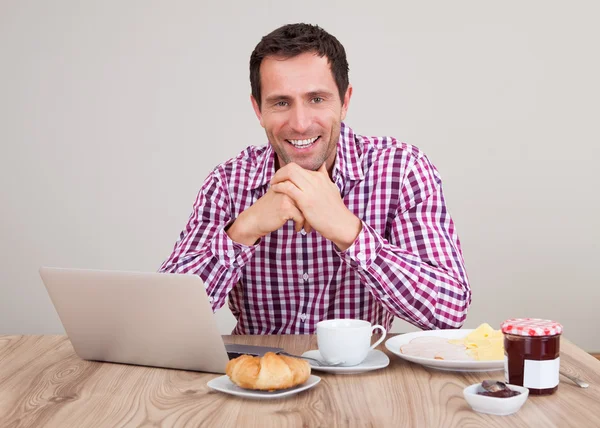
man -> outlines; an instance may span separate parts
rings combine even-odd
[[[390,328],[395,315],[423,329],[459,328],[465,319],[471,296],[459,243],[452,220],[445,207],[439,174],[419,149],[390,138],[361,137],[343,123],[352,94],[344,48],[337,39],[315,25],[295,24],[282,27],[262,38],[250,59],[251,101],[256,114],[267,135],[269,144],[261,147],[250,146],[238,156],[216,167],[204,182],[195,202],[192,214],[170,257],[161,265],[161,272],[197,274],[204,280],[214,311],[222,306],[229,295],[229,307],[238,321],[233,334],[314,334],[317,322],[329,318],[358,318]]]

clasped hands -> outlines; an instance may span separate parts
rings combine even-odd
[[[282,227],[288,220],[295,221],[295,229],[298,233],[303,227],[306,232],[314,230],[335,244],[341,251],[345,251],[355,240],[362,228],[362,222],[345,205],[337,187],[331,180],[324,163],[317,171],[306,170],[294,163],[289,163],[277,171],[271,181],[269,190],[253,205],[241,213],[227,231],[231,239],[246,245],[251,245],[264,236]]]

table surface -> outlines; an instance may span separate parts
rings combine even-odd
[[[272,400],[253,400],[236,397],[211,390],[206,383],[220,375],[214,374],[107,363],[85,361],[76,356],[67,336],[0,336],[0,427],[111,427],[134,426],[159,427],[208,426],[212,427],[241,426],[277,427],[300,426],[318,427],[359,426],[457,427],[476,426],[496,427],[517,426],[573,427],[600,426],[600,362],[564,338],[561,342],[561,369],[590,383],[589,389],[581,389],[562,376],[558,391],[552,396],[539,397],[531,396],[517,414],[502,417],[480,414],[471,410],[462,395],[462,388],[487,378],[502,379],[504,372],[468,373],[436,371],[405,361],[379,346],[391,359],[388,368],[355,375],[342,375],[312,371],[322,379],[317,386],[295,395]],[[297,355],[316,347],[316,336],[224,336],[224,342],[281,347]]]

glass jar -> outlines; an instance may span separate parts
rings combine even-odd
[[[530,318],[507,319],[500,325],[504,336],[505,362],[505,375],[507,383],[527,387],[532,395],[547,395],[552,394],[557,390],[559,382],[560,354],[560,337],[562,333],[562,326],[554,321]]]

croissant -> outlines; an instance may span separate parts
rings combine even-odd
[[[248,389],[273,391],[290,388],[306,382],[311,372],[310,365],[306,361],[299,359],[276,354],[272,352],[268,352],[262,357],[255,357],[247,355],[243,355],[229,361],[226,367],[226,373],[233,383],[243,388]]]

